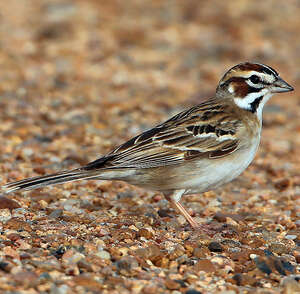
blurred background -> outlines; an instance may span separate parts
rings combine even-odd
[[[132,136],[160,122],[175,113],[213,95],[217,84],[222,75],[229,67],[246,60],[265,63],[278,70],[282,77],[295,87],[296,91],[292,94],[275,96],[268,105],[265,116],[267,126],[274,123],[277,129],[270,139],[275,141],[288,139],[299,145],[299,97],[296,90],[300,82],[299,34],[300,30],[300,2],[295,0],[281,1],[200,1],[196,0],[178,1],[138,0],[122,1],[76,0],[72,1],[36,0],[11,0],[7,2],[0,1],[0,129],[2,141],[0,150],[3,172],[13,172],[9,176],[10,180],[33,174],[32,167],[40,167],[34,172],[43,173],[43,167],[56,168],[84,163],[108,151]],[[14,175],[17,166],[23,173]],[[273,145],[271,141],[263,143]]]

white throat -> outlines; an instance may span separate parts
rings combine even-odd
[[[256,114],[259,120],[262,121],[262,114],[263,108],[266,103],[273,95],[268,89],[262,89],[260,92],[250,93],[245,97],[243,98],[234,98],[234,103],[235,101],[236,105],[243,109],[250,111]]]

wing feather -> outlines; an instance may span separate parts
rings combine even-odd
[[[163,123],[133,138],[117,148],[107,155],[107,159],[102,167],[119,168],[146,168],[178,164],[191,159],[202,156],[212,159],[228,155],[238,149],[239,145],[239,141],[236,135],[239,127],[239,123],[229,109],[219,103],[214,99],[182,112]],[[97,167],[94,163],[93,168]]]

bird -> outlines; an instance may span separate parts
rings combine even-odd
[[[134,137],[105,155],[81,167],[52,174],[30,178],[5,184],[2,188],[4,194],[22,190],[29,190],[51,185],[64,183],[82,179],[119,180],[148,189],[161,192],[174,208],[183,215],[193,229],[200,228],[198,224],[180,202],[183,195],[201,193],[215,189],[231,181],[242,173],[253,160],[259,145],[261,136],[263,107],[273,94],[292,91],[293,87],[283,80],[273,68],[264,64],[252,62],[244,62],[231,67],[222,77],[218,85],[214,96],[199,104],[181,112],[162,123]]]

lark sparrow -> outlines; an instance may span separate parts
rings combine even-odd
[[[176,115],[165,122],[133,138],[106,155],[82,167],[72,170],[63,171],[55,174],[31,178],[7,184],[1,188],[7,193],[19,190],[29,190],[49,185],[63,183],[83,179],[95,179],[120,180],[149,189],[161,191],[165,196],[179,211],[187,220],[194,229],[199,226],[180,203],[181,195],[202,192],[214,189],[232,180],[242,173],[254,158],[259,144],[262,125],[262,111],[265,104],[273,94],[278,93],[292,91],[293,87],[283,80],[273,68],[262,64],[246,62],[236,65],[225,73],[217,87],[215,97]]]

